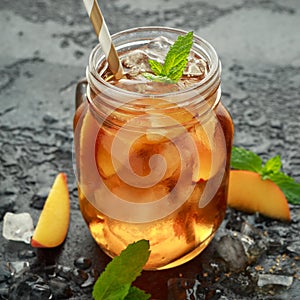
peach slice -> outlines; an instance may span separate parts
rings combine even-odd
[[[222,167],[225,168],[226,160],[226,143],[224,134],[223,129],[216,117],[212,117],[210,121],[205,124],[198,124],[195,129],[194,138],[200,160],[199,163],[194,165],[193,176],[193,181],[198,182],[202,180],[206,181],[215,176],[219,172]]]
[[[193,181],[196,182],[200,181],[201,179],[206,181],[210,178],[210,174],[212,165],[212,149],[213,145],[210,145],[208,136],[204,129],[199,125],[196,130],[196,135],[195,141],[200,161],[199,164],[195,164],[193,174]]]
[[[118,172],[118,170],[123,166],[119,160],[123,150],[123,147],[118,149],[118,151],[115,155],[114,160],[114,164],[113,162],[112,145],[115,138],[115,134],[117,134],[117,130],[110,128],[112,129],[105,128],[104,125],[101,129],[100,127],[97,137],[95,148],[95,152],[97,167],[100,173],[104,178],[108,178]],[[121,141],[120,144],[125,145]]]
[[[269,180],[262,180],[259,174],[251,171],[239,170],[231,170],[230,173],[228,197],[228,205],[236,209],[251,213],[258,212],[268,217],[285,221],[290,221],[290,212],[287,200],[284,194],[278,186],[273,182]]]
[[[56,178],[51,189],[47,198],[40,216],[31,241],[31,246],[39,248],[50,248],[55,247],[59,245],[65,240],[67,233],[69,225],[70,215],[70,204],[68,188],[67,183],[67,178],[65,173],[59,173]]]

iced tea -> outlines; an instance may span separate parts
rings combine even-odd
[[[177,35],[183,33],[167,28],[144,28],[131,30],[113,36],[125,71],[125,77],[116,82],[107,68],[101,48],[97,46],[91,54],[87,76],[88,81],[87,100],[77,110],[74,118],[75,148],[80,209],[94,239],[105,252],[112,257],[119,254],[128,244],[141,239],[149,239],[151,254],[145,269],[160,269],[174,267],[191,259],[205,249],[225,216],[229,168],[233,129],[231,118],[220,101],[220,66],[215,51],[208,43],[196,37],[185,73],[177,84],[151,82],[143,76],[143,72],[150,72],[148,58],[163,60],[167,50]]]

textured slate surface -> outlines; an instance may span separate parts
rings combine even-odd
[[[63,171],[68,174],[72,208],[70,232],[64,245],[53,256],[56,261],[72,267],[74,259],[82,256],[94,258],[95,268],[100,271],[107,261],[93,242],[82,219],[78,208],[76,187],[72,159],[72,119],[74,111],[74,96],[75,84],[84,74],[89,52],[97,41],[81,1],[69,0],[36,1],[26,0],[19,2],[0,0],[0,183],[0,221],[5,211],[23,212],[28,210],[36,223],[40,210],[31,206],[35,194],[45,195],[58,171]],[[300,181],[300,38],[298,30],[300,26],[300,2],[296,0],[279,1],[213,0],[200,1],[158,0],[117,0],[99,2],[105,16],[111,33],[130,27],[152,25],[170,26],[190,30],[210,41],[215,47],[222,61],[223,69],[223,101],[231,113],[235,124],[235,144],[254,150],[266,158],[276,154],[281,154],[285,171]],[[0,236],[0,262],[15,260],[17,251],[28,246],[6,241]],[[84,299],[79,289],[77,299]],[[299,209],[294,209],[294,216],[299,215]]]

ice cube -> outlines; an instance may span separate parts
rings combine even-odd
[[[122,61],[123,65],[124,69],[125,68],[129,75],[133,77],[144,72],[148,72],[151,71],[148,61],[149,57],[147,53],[141,50],[136,50],[126,54]]]
[[[3,237],[8,240],[19,241],[26,242],[24,243],[30,244],[31,236],[33,235],[34,229],[33,222],[31,217],[29,213],[22,213],[16,214],[9,212],[7,212],[4,217],[3,222]]]
[[[241,240],[233,236],[225,235],[219,241],[217,247],[217,252],[219,255],[227,264],[228,269],[233,272],[238,272],[245,269],[248,264],[248,258],[245,252],[245,250],[241,241]]]
[[[151,59],[154,59],[162,63],[166,55],[169,50],[170,46],[172,43],[171,41],[166,38],[161,36],[154,39],[147,44],[147,48],[145,51]]]
[[[140,94],[146,93],[147,89],[147,82],[146,78],[141,75],[138,75],[139,70],[135,68],[131,69],[128,74],[128,78],[119,80],[119,81],[115,83],[115,86],[121,89],[137,93],[142,93]],[[114,115],[116,115],[116,111],[115,110]]]
[[[198,77],[198,79],[200,79],[204,78],[207,73],[208,69],[207,62],[204,60],[200,58],[198,59],[192,57],[188,62],[183,74],[190,77]]]
[[[25,261],[17,261],[13,262],[10,262],[8,263],[10,267],[10,268],[13,272],[14,276],[18,275],[27,271],[30,269],[29,262]]]
[[[293,277],[291,276],[278,275],[264,274],[259,274],[258,276],[258,280],[257,285],[260,287],[272,285],[279,285],[287,287],[289,287],[292,285],[293,281]]]

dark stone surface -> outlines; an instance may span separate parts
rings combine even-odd
[[[25,253],[32,248],[27,245],[6,240],[0,235],[0,280],[0,299],[17,292],[21,284],[29,290],[32,283],[40,288],[31,292],[35,295],[48,295],[51,286],[55,286],[57,294],[74,299],[91,299],[91,284],[109,260],[94,243],[82,218],[78,208],[75,179],[72,160],[72,119],[74,111],[75,84],[84,75],[89,53],[97,41],[81,0],[67,0],[63,1],[27,0],[20,2],[0,0],[0,186],[0,227],[2,231],[2,219],[5,211],[30,212],[36,225],[41,205],[32,199],[42,200],[58,171],[64,171],[68,175],[71,198],[71,222],[68,236],[64,244],[56,249],[35,251],[36,255],[18,257],[18,253]],[[172,0],[117,0],[113,1],[101,1],[100,5],[112,33],[135,26],[160,25],[192,30],[212,43],[221,57],[223,68],[223,101],[231,113],[235,124],[235,144],[256,151],[265,159],[276,154],[281,155],[285,172],[300,181],[300,22],[300,2],[296,0],[281,1],[277,0],[230,0],[226,1],[208,0],[192,0],[186,1]],[[298,299],[300,292],[299,253],[290,252],[292,243],[299,239],[299,207],[291,207],[293,222],[289,225],[259,217],[253,218],[244,214],[235,215],[230,210],[227,215],[247,219],[252,218],[250,223],[269,232],[268,250],[272,254],[258,263],[265,266],[264,271],[258,271],[253,264],[246,271],[230,276],[224,275],[226,271],[214,256],[217,238],[201,256],[185,266],[167,271],[144,273],[137,283],[158,299],[166,299],[168,279],[182,277],[194,280],[198,273],[201,278],[201,288],[197,285],[199,299],[282,299]],[[274,273],[295,277],[290,288],[256,290],[257,273],[270,273],[267,265]],[[7,269],[7,263],[21,259],[30,262],[31,269],[36,275],[26,274],[13,284],[4,281],[11,276]],[[83,257],[92,258],[92,269],[87,271],[77,270],[73,262]],[[45,270],[68,277],[67,281],[52,279],[45,283]],[[280,270],[277,264],[278,260],[282,261],[285,253],[290,254],[290,263]],[[74,276],[78,279],[70,285],[68,280]],[[213,264],[214,268],[205,267],[205,262]],[[211,287],[205,285],[205,278]],[[82,286],[85,279],[90,280]],[[218,276],[221,282],[216,284]]]

